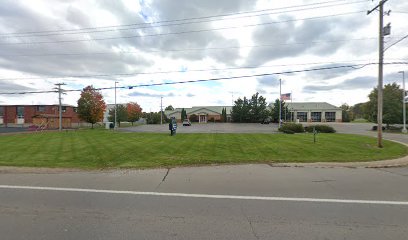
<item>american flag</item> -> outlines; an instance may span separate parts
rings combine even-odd
[[[291,100],[291,93],[284,93],[286,94],[281,94],[281,100]]]

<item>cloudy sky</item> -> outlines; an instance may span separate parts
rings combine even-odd
[[[367,10],[374,8],[379,1],[363,0],[204,0],[38,0],[34,1],[0,0],[0,94],[0,104],[54,104],[58,102],[57,93],[7,95],[3,93],[52,91],[56,83],[64,83],[65,90],[79,90],[91,84],[96,88],[111,88],[117,81],[117,103],[123,103],[131,101],[138,102],[145,111],[159,111],[161,96],[164,106],[186,107],[208,105],[231,105],[233,99],[254,94],[258,92],[270,102],[279,97],[279,79],[282,79],[282,93],[293,93],[293,102],[308,101],[325,101],[338,106],[344,103],[353,104],[366,101],[368,93],[377,85],[378,39],[378,11],[367,16]],[[392,10],[384,19],[385,24],[391,23],[391,34],[385,38],[385,48],[401,39],[408,33],[408,0],[389,0],[385,5],[385,11]],[[398,71],[408,71],[408,58],[408,38],[387,49],[385,53],[384,82],[401,84],[402,76]],[[62,100],[66,104],[76,105],[79,96],[79,91],[69,91]],[[101,90],[106,103],[114,103],[114,89]],[[205,80],[213,81],[140,87],[140,85]]]

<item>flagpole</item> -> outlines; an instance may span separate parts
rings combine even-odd
[[[291,120],[293,123],[294,119],[293,104],[292,100],[293,94],[291,90],[291,96],[290,94],[291,98],[291,111],[292,109],[291,114]]]
[[[278,119],[279,123],[279,129],[281,126],[281,108],[282,102],[281,87],[281,79],[279,79],[280,90],[279,95],[280,97],[279,100],[280,98],[279,103],[279,121]]]

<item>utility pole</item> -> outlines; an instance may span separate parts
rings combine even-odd
[[[231,95],[232,97],[231,101],[232,99],[231,103],[231,106],[234,106],[234,92],[232,91],[229,92],[233,95]]]
[[[281,125],[281,109],[282,105],[281,107],[282,103],[280,102],[282,102],[281,87],[281,79],[279,79],[279,84],[280,88],[279,95],[279,125],[278,125],[280,129]]]
[[[163,97],[161,97],[161,105],[160,109],[161,117],[161,126],[162,124],[163,114],[162,101]]]
[[[63,88],[62,90],[61,86],[66,84],[62,83],[57,83],[59,84],[54,84],[59,88],[57,88],[59,95],[59,131],[62,131],[62,98]]]
[[[405,84],[405,72],[403,71],[398,72],[401,73],[402,73],[403,81],[403,94],[402,98],[403,104],[403,126],[402,133],[407,133],[406,122],[406,102],[405,97],[406,99]]]
[[[371,10],[367,12],[367,16],[368,15],[377,9],[379,9],[379,57],[378,80],[378,85],[377,89],[378,93],[378,97],[377,120],[378,124],[377,129],[378,136],[377,143],[378,147],[381,148],[383,147],[382,141],[382,137],[383,105],[383,65],[384,43],[384,35],[383,18],[384,14],[383,5],[389,0],[380,0],[379,4]]]
[[[117,104],[116,99],[117,101],[116,96],[116,88],[117,88],[116,84],[119,82],[115,81],[115,92],[114,99],[115,97],[114,105],[115,103],[114,110],[114,130],[116,130],[117,114]]]

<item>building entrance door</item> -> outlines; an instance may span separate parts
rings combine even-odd
[[[199,118],[199,122],[202,123],[206,123],[207,121],[207,116],[205,115],[200,115]]]

